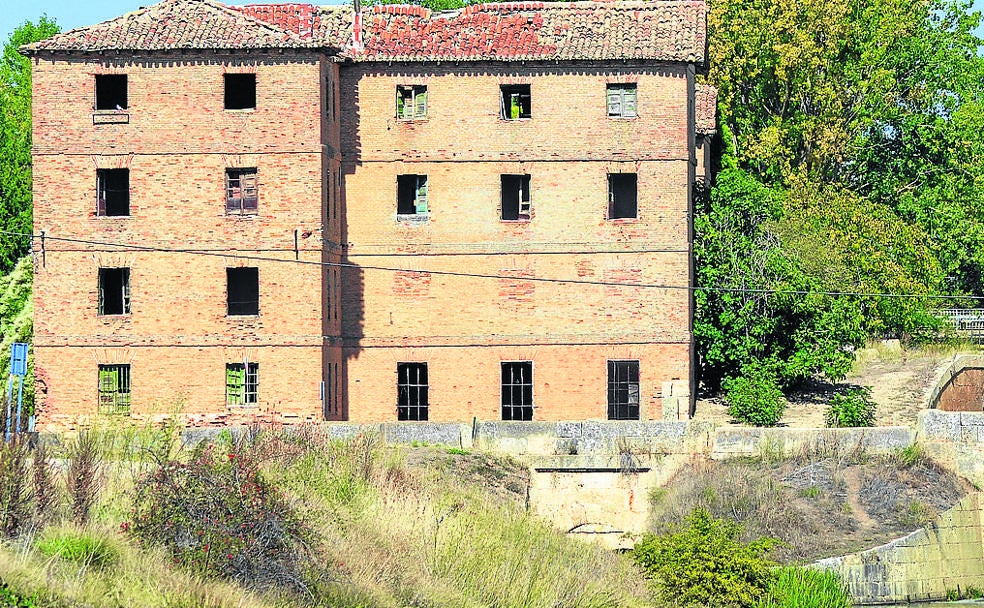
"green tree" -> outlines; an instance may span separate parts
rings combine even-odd
[[[42,16],[37,23],[25,22],[12,33],[4,47],[0,65],[0,230],[18,233],[32,233],[32,192],[31,133],[32,127],[31,104],[31,70],[29,60],[18,53],[18,47],[49,37],[60,31],[54,21]],[[9,272],[19,258],[29,250],[29,239],[3,234],[0,238],[0,272]]]

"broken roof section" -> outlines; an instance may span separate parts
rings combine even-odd
[[[704,84],[697,84],[695,94],[695,129],[698,134],[705,135],[712,135],[717,132],[716,115],[716,106],[718,89],[710,85]]]
[[[213,0],[165,0],[160,4],[93,26],[73,30],[23,48],[28,52],[44,50],[58,51],[283,48],[346,48],[341,57],[355,61],[387,61],[410,62],[447,61],[602,60],[639,60],[685,62],[703,65],[706,61],[706,28],[707,6],[704,0],[645,0],[554,2],[514,2],[471,5],[461,10],[434,13],[416,5],[375,5],[362,13],[362,47],[353,47],[353,10],[351,6],[317,6],[293,3],[228,7]]]
[[[45,40],[21,47],[21,51],[29,54],[41,51],[85,51],[130,50],[141,51],[195,49],[254,49],[299,48],[323,46],[312,38],[307,39],[231,8],[213,0],[165,0],[159,3],[95,25],[74,29],[54,36]]]

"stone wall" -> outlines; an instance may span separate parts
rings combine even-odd
[[[948,591],[966,590],[969,586],[984,590],[984,545],[982,541],[982,528],[984,513],[981,493],[972,493],[954,507],[940,516],[936,522],[905,537],[866,551],[820,561],[816,566],[836,572],[847,585],[856,602],[862,604],[877,604],[946,599]]]

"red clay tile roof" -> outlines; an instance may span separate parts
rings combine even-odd
[[[704,84],[697,84],[695,93],[696,133],[704,135],[710,135],[716,133],[717,129],[716,120],[716,104],[718,91],[715,87]]]
[[[24,52],[30,53],[44,50],[57,51],[208,49],[298,48],[322,45],[312,39],[306,39],[233,9],[213,0],[165,0],[158,4],[132,12],[117,18],[91,26],[70,30],[42,41],[21,47]]]
[[[363,49],[352,48],[352,8],[348,6],[315,6],[307,4],[269,4],[228,7],[213,0],[165,0],[159,4],[95,26],[77,29],[29,46],[24,50],[90,50],[121,49],[144,50],[184,48],[212,49],[257,48],[348,48],[342,56],[353,61],[614,60],[629,59],[704,63],[706,59],[706,24],[707,6],[704,0],[641,0],[554,2],[513,2],[471,5],[461,10],[435,13],[414,5],[375,5],[363,10]]]

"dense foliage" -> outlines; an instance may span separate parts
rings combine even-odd
[[[60,31],[54,21],[41,17],[37,23],[26,22],[15,30],[5,45],[0,63],[0,230],[18,233],[31,233],[32,225],[31,98],[31,72],[29,59],[17,53],[17,47],[49,37]],[[0,273],[8,272],[29,249],[29,239],[0,234]]]
[[[20,259],[14,269],[6,274],[0,275],[0,369],[6,378],[10,368],[11,344],[15,342],[31,342],[33,335],[33,304],[32,297],[33,267],[29,256]],[[33,353],[28,357],[28,372],[23,384],[23,397],[26,414],[33,411],[34,393],[35,389],[34,376]],[[4,382],[3,388],[5,399],[8,386]],[[0,418],[5,417],[5,411],[0,414]]]
[[[764,556],[774,543],[771,539],[759,539],[747,544],[739,541],[740,525],[731,520],[713,518],[707,510],[698,507],[687,519],[687,525],[672,533],[661,535],[648,534],[633,549],[633,557],[652,581],[658,597],[667,603],[685,608],[694,607],[751,607],[763,595],[773,581],[772,562]]]
[[[710,4],[710,83],[721,89],[718,104],[723,169],[695,217],[697,304],[695,328],[702,383],[713,390],[759,361],[775,371],[777,384],[786,389],[814,375],[840,379],[850,367],[856,347],[872,336],[893,335],[909,340],[935,337],[940,327],[933,308],[942,304],[931,296],[984,296],[984,138],[984,59],[973,31],[980,18],[968,5],[941,0],[808,0],[792,3],[775,0],[724,0]],[[966,303],[958,298],[943,304]]]

